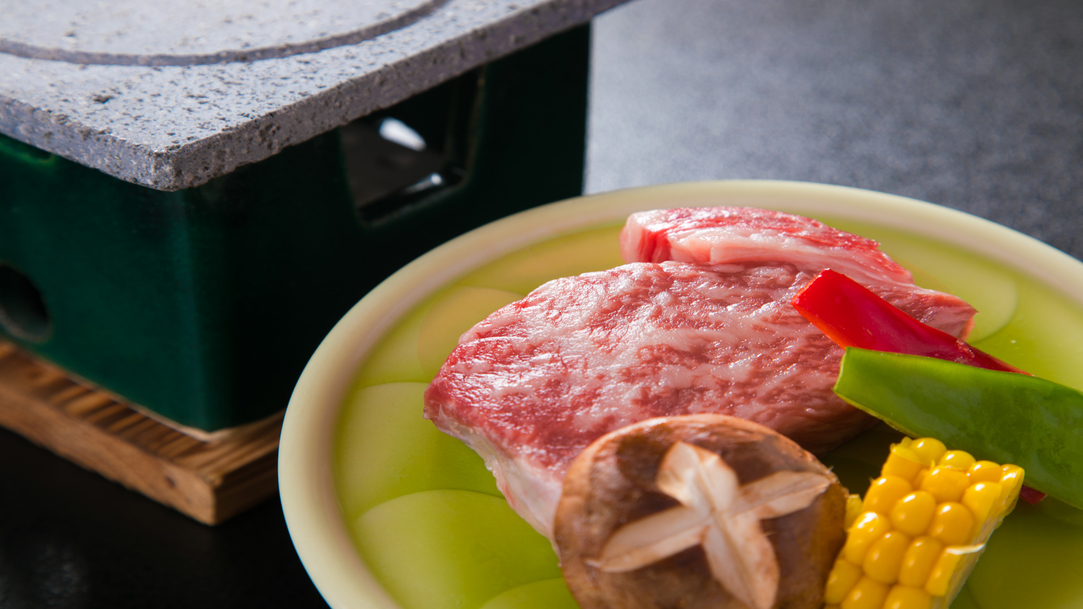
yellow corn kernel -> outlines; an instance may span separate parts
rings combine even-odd
[[[931,596],[945,596],[950,590],[952,578],[959,569],[970,553],[978,550],[981,546],[968,546],[964,547],[949,547],[944,549],[938,557],[924,588]]]
[[[845,510],[845,521],[844,519],[845,528],[849,529],[861,514],[863,511],[863,502],[860,496],[852,494],[848,495]]]
[[[968,474],[972,483],[981,482],[999,482],[1003,474],[1002,467],[998,464],[991,461],[983,460],[978,460],[969,469]]]
[[[940,457],[946,450],[945,445],[940,441],[934,438],[920,438],[913,441],[908,447],[919,457],[921,463],[928,467],[934,465]]]
[[[898,444],[893,446],[882,468],[881,475],[886,476],[890,475],[899,477],[913,484],[914,479],[923,468],[923,465],[920,458],[909,447]],[[999,469],[997,479],[999,480]]]
[[[891,530],[891,524],[889,518],[874,512],[864,512],[850,529],[841,555],[854,564],[862,564],[866,553],[870,545],[875,541]]]
[[[863,577],[850,591],[840,605],[842,609],[881,609],[889,589],[888,585],[876,581],[868,577]]]
[[[891,510],[889,514],[893,527],[909,535],[914,536],[920,535],[927,531],[932,520],[937,504],[935,498],[928,492],[919,490],[910,493],[901,498]]]
[[[924,483],[924,481],[928,474],[930,470],[927,468],[922,468],[914,478],[912,482],[912,486],[916,489],[920,489]]]
[[[1024,478],[1024,471],[1021,467],[1011,464],[1006,464],[1002,466],[1001,485],[1002,483],[1002,500],[1004,506],[1009,508],[1013,507],[1016,500]]]
[[[933,516],[928,532],[929,536],[936,538],[947,546],[962,545],[970,541],[975,522],[973,514],[963,504],[955,502],[946,502],[939,505]]]
[[[902,478],[888,475],[874,480],[866,494],[863,505],[864,511],[873,511],[888,516],[896,503],[913,490],[910,483]]]
[[[938,502],[957,501],[961,498],[963,493],[970,483],[966,472],[945,467],[933,467],[922,479],[920,489],[930,493]]]
[[[922,536],[913,540],[904,555],[900,569],[898,580],[900,584],[920,588],[924,586],[944,547],[940,541],[928,536]]]
[[[970,486],[963,494],[962,502],[971,512],[974,518],[976,527],[980,527],[1001,507],[1002,485],[998,482],[979,482]]]
[[[883,609],[930,609],[932,606],[932,598],[927,592],[920,588],[900,585],[896,585],[890,589],[883,605]]]
[[[969,572],[988,536],[1016,501],[1024,472],[1020,467],[977,460],[965,451],[949,450],[935,438],[905,439],[893,445],[881,471],[881,477],[873,481],[863,500],[856,496],[847,497],[847,540],[830,576],[824,600],[827,609],[930,609],[949,605]]]
[[[930,573],[930,576],[926,582],[925,589],[929,594],[936,596],[945,596],[949,590],[951,578],[962,559],[962,556],[952,553],[942,552]]]
[[[976,460],[970,453],[960,450],[947,450],[937,461],[937,466],[946,467],[959,470],[968,471],[971,466],[975,464]]]
[[[862,566],[866,576],[885,584],[893,584],[897,579],[904,555],[911,542],[911,537],[899,531],[890,531],[872,543],[866,553]]]
[[[829,575],[825,586],[824,597],[824,602],[830,604],[839,604],[863,576],[861,567],[840,557],[835,563]]]

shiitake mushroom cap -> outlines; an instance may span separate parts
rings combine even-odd
[[[728,608],[746,607],[713,578],[703,548],[698,545],[634,571],[613,573],[602,571],[587,564],[597,558],[613,533],[623,525],[678,505],[676,500],[660,491],[655,481],[662,459],[678,440],[715,453],[735,472],[742,486],[779,471],[812,472],[828,476],[833,483],[805,509],[760,522],[775,551],[781,575],[774,608],[821,608],[825,581],[845,540],[844,522],[847,493],[827,467],[793,441],[762,425],[723,415],[706,414],[650,419],[621,429],[600,438],[575,459],[566,476],[554,523],[554,538],[566,582],[582,609]]]

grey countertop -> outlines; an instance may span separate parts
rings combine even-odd
[[[595,192],[648,184],[707,179],[762,178],[811,181],[858,187],[903,195],[967,211],[1008,226],[1083,259],[1083,4],[1072,0],[988,0],[945,3],[920,0],[890,0],[870,3],[853,0],[635,0],[596,18],[589,138],[587,190]]]

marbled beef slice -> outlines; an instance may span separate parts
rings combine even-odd
[[[757,229],[729,220],[732,212],[715,213],[733,225],[737,240],[754,243],[745,252],[776,244],[775,256],[746,253],[729,262],[716,256],[685,261],[635,262],[609,270],[548,282],[520,301],[502,308],[464,334],[426,393],[425,415],[444,431],[463,440],[484,458],[512,507],[538,530],[551,538],[552,521],[567,466],[591,442],[609,431],[652,417],[699,413],[725,413],[758,422],[789,436],[811,452],[822,454],[869,426],[873,419],[842,402],[832,391],[842,351],[797,313],[790,303],[792,296],[822,269],[866,255],[871,262],[860,281],[918,319],[959,336],[969,328],[974,310],[956,297],[912,286],[907,272],[859,237],[831,237],[838,231],[773,212],[751,220]],[[640,251],[661,252],[724,251],[719,247],[681,249],[687,244],[706,240],[686,232],[680,241],[671,238],[675,231],[645,231],[632,240],[626,227],[622,245],[635,240],[666,244]]]

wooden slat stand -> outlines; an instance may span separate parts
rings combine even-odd
[[[0,425],[13,431],[71,461],[104,476],[206,524],[218,524],[269,497],[277,491],[276,462],[281,415],[206,442],[157,421],[102,392],[79,384],[59,369],[35,359],[9,343],[0,341]]]

